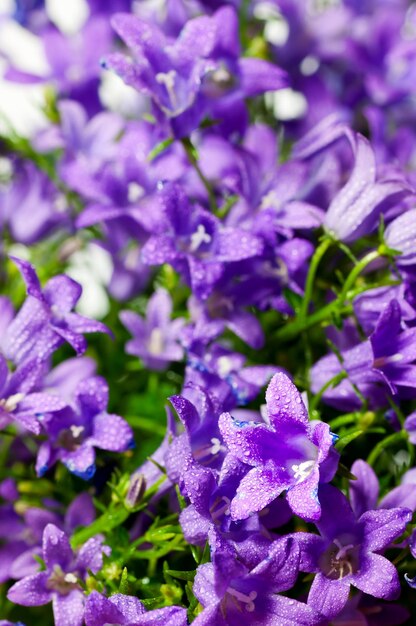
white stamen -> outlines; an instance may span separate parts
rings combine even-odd
[[[160,328],[155,328],[151,331],[150,338],[148,344],[148,349],[151,354],[155,356],[159,356],[163,353],[164,345],[162,332]]]
[[[144,194],[144,190],[142,186],[135,182],[130,182],[128,185],[128,201],[132,203],[133,203],[140,199]]]
[[[294,464],[291,468],[294,473],[294,478],[297,479],[297,484],[304,481],[308,477],[312,471],[315,464],[315,460],[310,460],[299,464],[300,465]]]
[[[25,395],[25,394],[21,393],[17,393],[12,395],[5,399],[1,399],[0,402],[0,407],[4,408],[5,411],[10,413],[14,411],[19,403],[24,399]]]
[[[252,612],[256,609],[253,601],[257,598],[257,591],[252,591],[247,595],[240,592],[230,587],[227,588],[227,593],[238,601],[243,603],[246,605],[245,607],[248,612]]]
[[[63,213],[68,207],[68,205],[67,200],[64,194],[60,193],[55,198],[53,202],[53,205],[55,209],[59,212]]]
[[[275,190],[271,190],[263,197],[260,205],[260,209],[275,208],[279,208],[281,204],[281,202],[278,197]]]
[[[353,544],[349,544],[345,546],[342,546],[342,545],[337,538],[336,540],[335,538],[334,543],[339,549],[337,553],[335,558],[338,560],[345,558],[349,549],[355,548]]]
[[[77,583],[77,577],[72,573],[67,573],[64,577],[64,581],[68,583]]]
[[[178,103],[176,94],[174,89],[175,87],[175,81],[177,74],[175,70],[171,70],[165,73],[160,73],[156,74],[156,80],[159,84],[163,84],[165,87],[172,105],[175,110],[178,106]]]
[[[218,372],[221,377],[225,377],[231,372],[233,367],[232,362],[230,358],[226,356],[221,356],[217,361]]]
[[[81,426],[71,425],[70,428],[71,434],[72,434],[74,438],[78,438],[83,432],[85,430],[83,426]]]
[[[229,517],[230,513],[230,506],[231,502],[229,498],[224,496],[216,500],[214,504],[211,508],[211,515],[214,522],[220,518],[223,514]],[[223,504],[218,509],[214,508],[222,502]]]
[[[195,252],[199,248],[202,243],[210,243],[212,239],[210,235],[206,232],[204,224],[199,224],[196,231],[192,234],[190,238],[191,240],[190,251]]]
[[[219,453],[221,451],[222,447],[221,441],[217,438],[212,438],[211,440],[212,446],[210,449],[211,454],[215,455]]]

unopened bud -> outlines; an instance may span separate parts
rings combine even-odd
[[[140,473],[136,473],[131,476],[130,481],[129,487],[125,499],[125,503],[128,508],[135,508],[140,502],[146,490],[146,481],[144,475]]]

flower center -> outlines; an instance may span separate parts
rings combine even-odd
[[[159,84],[164,85],[168,95],[171,104],[174,110],[178,108],[178,103],[177,96],[175,90],[175,80],[178,73],[174,70],[170,70],[165,73],[160,73],[156,74],[156,80]]]
[[[222,96],[236,86],[236,78],[223,63],[217,67],[210,70],[206,73],[203,79],[203,92],[209,97],[215,98]]]
[[[162,330],[159,328],[155,328],[151,331],[150,338],[148,344],[148,349],[151,354],[155,356],[160,356],[163,352],[164,347]]]
[[[247,595],[231,587],[228,587],[227,589],[225,598],[230,599],[240,612],[244,607],[247,612],[254,612],[255,608],[254,600],[256,599],[258,595],[256,591],[250,591]]]
[[[202,461],[205,460],[205,464],[217,457],[220,452],[224,450],[224,447],[219,439],[214,437],[210,441],[210,443],[203,446],[194,451],[193,455],[195,459],[199,461],[203,464]]]
[[[0,407],[4,409],[4,411],[10,413],[14,411],[19,403],[24,399],[25,395],[26,394],[20,393],[16,393],[4,399],[0,399]]]
[[[84,426],[75,425],[71,425],[70,428],[62,430],[59,435],[57,442],[59,446],[71,452],[76,450],[82,442],[83,434],[85,430]]]
[[[214,522],[217,522],[222,515],[230,516],[230,504],[231,502],[229,498],[225,496],[223,496],[216,499],[210,509],[211,516]]]
[[[78,580],[75,574],[71,573],[65,573],[59,565],[55,564],[53,570],[46,583],[46,588],[56,591],[61,595],[67,595],[73,590],[79,588]]]
[[[358,554],[358,546],[351,544],[344,545],[337,539],[335,539],[329,548],[324,554],[322,560],[321,568],[326,577],[332,580],[341,580],[346,576],[352,574],[358,570],[359,561]]]
[[[204,224],[199,224],[196,231],[190,236],[191,243],[189,248],[190,252],[194,252],[204,243],[210,244],[212,238],[206,231]]]
[[[313,470],[315,463],[314,459],[313,460],[305,461],[299,464],[295,464],[290,467],[294,473],[294,477],[298,483],[302,482],[310,475]]]
[[[144,194],[144,190],[142,186],[135,182],[130,182],[128,185],[127,191],[128,197],[128,202],[133,203],[140,199],[143,195]]]

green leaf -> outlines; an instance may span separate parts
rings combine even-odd
[[[174,143],[175,140],[172,136],[156,145],[149,153],[146,159],[150,162],[156,158],[161,154]]]
[[[342,452],[346,446],[350,443],[355,439],[365,432],[366,431],[360,430],[355,430],[343,436],[337,441],[335,445],[337,450],[340,452]]]
[[[120,581],[119,590],[120,593],[128,595],[129,589],[128,576],[128,572],[127,567],[124,567]]]
[[[193,581],[195,576],[196,572],[195,570],[187,571],[173,570],[167,569],[166,568],[165,573],[174,578],[185,581]]]
[[[283,294],[286,300],[296,314],[299,310],[300,310],[302,301],[302,296],[301,296],[288,288],[284,288],[283,290]]]

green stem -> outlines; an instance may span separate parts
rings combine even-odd
[[[306,317],[309,309],[309,305],[312,298],[312,294],[315,278],[320,261],[333,242],[329,237],[325,237],[317,248],[312,258],[307,276],[304,295],[298,316],[300,321],[304,320]]]
[[[382,255],[377,251],[373,251],[365,256],[353,269],[348,276],[341,293],[336,299],[307,317],[303,318],[300,315],[277,331],[276,338],[283,341],[293,339],[303,331],[320,323],[329,319],[334,313],[351,313],[351,305],[345,305],[345,299],[353,300],[358,295],[375,287],[375,285],[367,285],[361,286],[351,291],[353,284],[365,267],[370,263]]]
[[[352,423],[357,421],[357,416],[358,418],[359,414],[355,412],[355,413],[346,414],[333,419],[329,423],[331,430],[333,430],[345,425]]]
[[[337,299],[342,305],[347,298],[348,294],[350,290],[361,273],[369,264],[380,257],[380,254],[378,250],[374,250],[366,255],[357,263],[348,276],[345,282],[342,290],[340,294]]]
[[[378,443],[374,448],[368,457],[367,461],[370,465],[374,465],[375,462],[380,454],[388,447],[393,444],[407,440],[408,437],[407,432],[402,430],[402,431],[394,433],[390,435]]]
[[[195,148],[189,138],[183,138],[181,142],[184,148],[188,159],[190,163],[194,168],[198,175],[207,192],[209,200],[210,207],[213,212],[216,213],[218,212],[218,208],[213,188],[211,184],[205,176],[202,171],[198,163],[198,161],[195,155]]]

